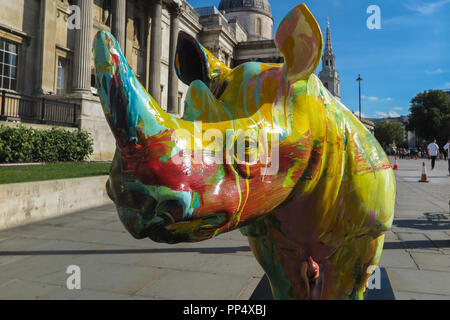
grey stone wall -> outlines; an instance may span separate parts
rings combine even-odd
[[[107,180],[107,176],[58,180],[10,184],[0,185],[0,202],[2,205],[0,208],[0,230],[53,217],[75,212],[81,210],[112,203],[107,196],[105,185]]]

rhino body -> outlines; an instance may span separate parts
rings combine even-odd
[[[134,237],[169,243],[206,240],[221,233],[238,228],[248,237],[252,251],[269,278],[274,299],[362,299],[369,278],[381,255],[385,232],[392,226],[395,198],[395,179],[387,156],[373,136],[348,109],[332,96],[313,73],[321,57],[323,42],[321,33],[316,21],[304,4],[292,10],[282,22],[277,32],[275,43],[286,59],[284,64],[247,63],[232,69],[222,64],[189,35],[180,32],[176,62],[177,72],[181,80],[190,85],[186,98],[186,110],[183,119],[178,119],[166,113],[136,80],[113,36],[103,31],[97,35],[94,43],[98,88],[105,114],[117,142],[117,149],[107,187],[108,193],[117,206],[120,219]],[[236,147],[232,142],[245,132],[252,132],[246,137],[245,154],[263,150],[266,155],[274,151],[258,137],[278,137],[276,174],[266,174],[274,163],[246,160],[216,162],[218,150],[225,161],[235,158]],[[213,140],[202,135],[213,130],[217,133]],[[220,135],[232,137],[231,143],[218,139]],[[319,272],[322,278],[322,286],[318,287]],[[193,160],[199,157],[203,160],[200,164]]]

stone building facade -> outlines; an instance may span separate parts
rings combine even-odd
[[[183,116],[184,97],[189,87],[178,80],[174,66],[174,58],[179,30],[183,30],[196,38],[224,63],[231,67],[247,61],[281,62],[282,58],[275,46],[273,38],[273,21],[270,5],[267,0],[221,1],[219,7],[194,8],[184,0],[0,0],[0,83],[3,102],[8,95],[18,94],[16,103],[19,108],[25,97],[37,97],[43,101],[62,101],[80,106],[80,111],[72,113],[78,127],[89,131],[94,141],[94,152],[92,159],[112,159],[115,148],[115,142],[105,120],[95,86],[95,73],[91,42],[98,31],[107,30],[113,33],[118,40],[130,65],[143,85],[162,107],[177,116]],[[0,124],[13,118],[19,122],[24,121],[18,112],[15,117],[9,117],[2,108]],[[75,29],[68,27],[71,23],[80,27]],[[32,125],[39,128],[38,122]],[[74,19],[78,14],[79,20]]]

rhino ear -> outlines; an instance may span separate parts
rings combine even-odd
[[[314,17],[305,4],[301,4],[293,9],[281,22],[276,33],[275,41],[277,47],[283,55],[285,60],[285,65],[287,78],[291,83],[301,80],[305,80],[312,74],[319,64],[323,48],[323,40],[320,28]]]
[[[228,67],[215,57],[194,38],[186,32],[180,31],[178,36],[177,49],[175,57],[175,69],[180,80],[187,85],[196,80],[200,80],[209,86],[211,80],[219,74],[230,71]]]

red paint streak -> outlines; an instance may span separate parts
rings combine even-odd
[[[177,155],[183,160],[181,164],[175,163],[172,158],[165,160],[167,156],[171,154],[175,146],[172,140],[172,130],[167,130],[156,135],[146,138],[138,130],[138,143],[130,142],[121,148],[123,171],[136,176],[144,185],[163,186],[175,191],[196,192],[200,195],[200,208],[197,212],[202,216],[214,212],[226,212],[231,216],[235,214],[238,209],[242,210],[241,221],[245,222],[255,218],[254,213],[269,212],[287,198],[293,187],[282,187],[289,170],[299,161],[304,161],[305,165],[301,165],[295,173],[291,175],[291,179],[295,182],[301,177],[311,150],[307,145],[305,150],[298,149],[298,143],[292,144],[280,143],[279,156],[279,171],[277,175],[266,176],[262,180],[261,175],[264,171],[265,166],[260,163],[250,166],[251,176],[247,185],[246,180],[243,176],[246,171],[242,169],[237,182],[235,167],[231,164],[222,164],[210,163],[194,164],[194,154],[181,152]],[[226,173],[223,177],[217,178],[220,169]],[[302,142],[309,143],[311,138],[306,137]],[[222,230],[227,230],[231,225],[222,226]],[[199,150],[205,156],[210,153]]]

